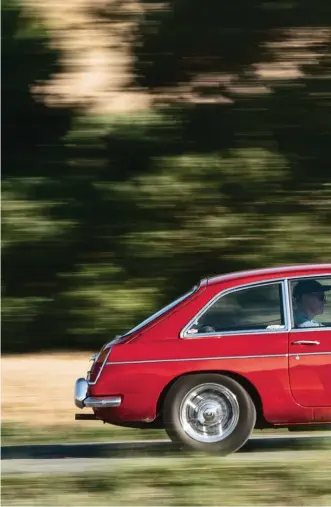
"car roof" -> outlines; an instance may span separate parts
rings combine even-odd
[[[256,279],[268,277],[273,278],[273,277],[277,278],[285,276],[293,277],[312,274],[313,275],[317,275],[329,272],[331,273],[331,264],[297,264],[293,265],[281,266],[247,270],[232,272],[226,274],[207,277],[204,279],[208,285],[212,285],[229,281],[249,278],[251,277]]]

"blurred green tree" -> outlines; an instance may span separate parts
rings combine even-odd
[[[213,193],[205,186],[207,177],[221,192],[214,202],[226,207],[222,216],[242,220],[238,230],[245,231],[246,242],[240,241],[240,235],[234,234],[238,242],[230,256],[230,265],[221,262],[218,270],[223,271],[238,259],[241,265],[255,265],[291,262],[328,260],[330,255],[330,202],[331,192],[330,167],[328,147],[331,141],[331,90],[329,77],[331,69],[331,3],[327,0],[312,3],[308,0],[288,2],[263,0],[237,0],[233,2],[210,1],[207,7],[199,1],[168,0],[161,5],[147,0],[145,14],[140,16],[135,41],[135,79],[138,84],[153,92],[157,101],[175,105],[183,121],[183,152],[199,155],[203,173],[200,178],[200,193],[207,203]],[[224,259],[222,245],[227,243],[227,236],[219,229],[218,256],[213,252],[212,259]],[[210,155],[220,155],[219,167],[210,173]],[[213,270],[217,270],[215,263],[203,256]],[[309,244],[302,240],[309,236]]]
[[[207,7],[198,1],[169,0],[161,6],[147,0],[145,13],[136,17],[134,87],[145,87],[155,99],[153,110],[127,115],[89,118],[72,109],[46,106],[43,97],[33,92],[33,86],[49,79],[59,68],[59,53],[51,48],[49,36],[35,19],[24,17],[18,3],[3,2],[3,151],[3,351],[21,351],[63,348],[97,348],[106,340],[122,332],[191,287],[202,276],[238,269],[287,263],[330,261],[331,182],[328,148],[330,144],[330,48],[331,2],[239,0],[229,3],[213,1]],[[117,3],[116,22],[122,22],[120,2]]]
[[[61,187],[61,178],[66,170],[66,148],[62,140],[71,125],[73,112],[66,108],[46,106],[42,89],[37,90],[60,69],[59,52],[52,48],[49,35],[33,12],[22,8],[20,2],[13,0],[3,0],[2,5],[2,138],[2,220],[3,244],[2,310],[3,350],[23,350],[44,346],[50,322],[44,327],[34,328],[40,317],[53,303],[53,296],[56,291],[56,272],[70,266],[70,252],[68,248],[68,240],[73,224],[66,214],[63,204],[65,193]]]

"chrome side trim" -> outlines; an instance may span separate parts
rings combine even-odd
[[[111,362],[107,362],[105,366],[112,365],[135,364],[162,363],[176,362],[199,361],[223,360],[252,359],[260,359],[282,357],[288,357],[288,354],[272,354],[268,355],[254,355],[232,356],[225,356],[207,357],[187,358],[175,359],[177,358],[169,359],[163,359],[141,360],[125,361]]]
[[[323,352],[304,352],[279,354],[259,355],[233,356],[223,356],[209,357],[187,358],[175,359],[177,358],[169,359],[164,359],[142,360],[123,361],[113,362],[107,362],[106,366],[137,364],[165,363],[187,362],[202,361],[228,360],[249,359],[258,359],[281,358],[285,358],[295,356],[326,355],[331,355],[331,351]]]
[[[290,352],[289,357],[298,356],[318,356],[331,355],[331,351],[325,351],[323,352],[309,352],[291,353]]]
[[[117,407],[121,405],[121,397],[117,396],[111,396],[102,398],[89,397],[84,400],[84,406],[91,408],[102,408]]]

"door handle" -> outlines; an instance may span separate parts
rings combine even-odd
[[[301,345],[320,345],[320,342],[318,341],[303,340],[300,340],[292,342],[293,346],[294,344]]]

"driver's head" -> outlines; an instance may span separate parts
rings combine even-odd
[[[298,307],[304,311],[311,317],[318,315],[323,313],[324,309],[324,304],[326,300],[325,292],[331,289],[327,286],[324,286],[318,282],[314,280],[303,280],[298,282],[293,291],[293,297],[296,302]]]

